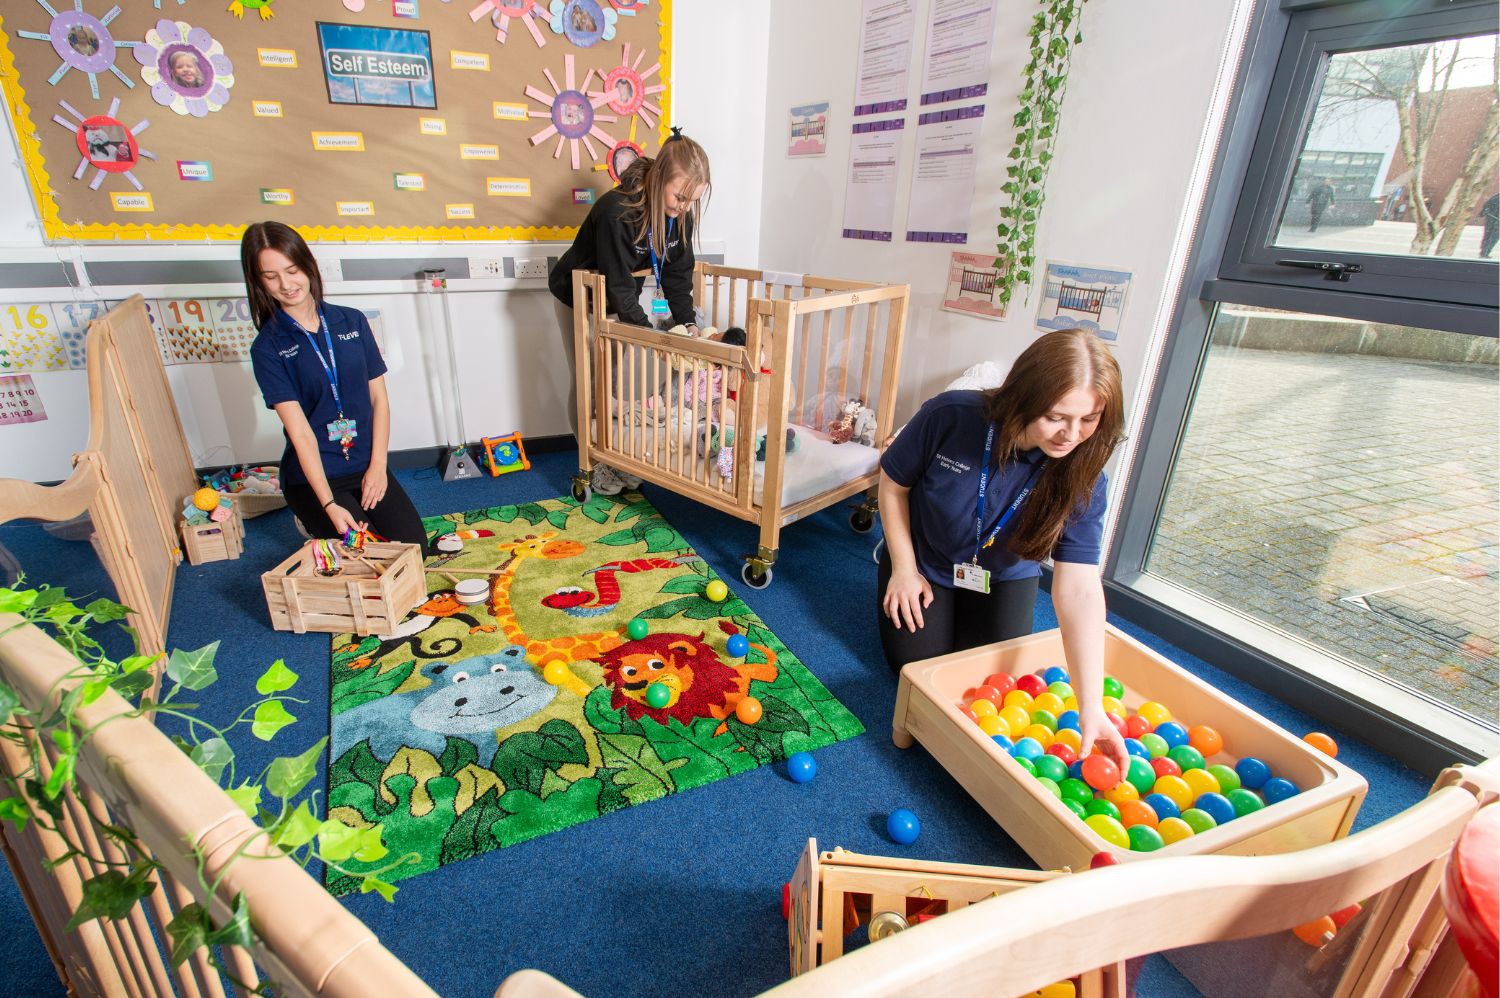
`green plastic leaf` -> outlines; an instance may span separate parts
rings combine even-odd
[[[31,811],[20,797],[10,797],[0,800],[0,820],[9,821],[16,825],[18,830],[24,830],[26,823],[32,818]]]
[[[98,598],[85,606],[83,610],[97,622],[105,623],[123,619],[132,611],[123,605],[106,598]]]
[[[296,721],[295,716],[289,713],[280,700],[268,700],[258,705],[255,711],[252,726],[252,732],[258,739],[270,741],[278,731]]]
[[[0,613],[19,613],[31,607],[37,598],[38,594],[36,590],[27,590],[19,591],[8,589],[0,589]]]
[[[258,810],[262,789],[260,785],[247,783],[237,788],[226,790],[226,794],[245,812],[247,816],[254,817]]]
[[[189,754],[191,759],[212,779],[216,782],[220,780],[225,770],[234,757],[234,752],[226,740],[221,737],[213,737],[195,746]]]
[[[54,765],[53,771],[44,787],[44,796],[50,799],[56,799],[66,787],[71,786],[76,762],[76,755],[68,754],[59,757]]]
[[[148,878],[151,867],[137,867],[128,875],[118,870],[112,870],[83,882],[81,903],[65,927],[71,931],[91,920],[98,918],[118,919],[127,916],[137,902],[151,893],[157,885]]]
[[[214,661],[220,642],[216,641],[194,651],[173,650],[170,655],[167,668],[167,676],[177,684],[189,690],[200,690],[212,684],[217,678]]]
[[[207,912],[198,902],[192,902],[180,909],[177,914],[165,927],[172,942],[171,953],[171,960],[173,967],[178,967],[188,959],[192,954],[205,945],[211,926]]]
[[[287,850],[292,850],[307,844],[320,832],[322,823],[312,812],[308,801],[303,800],[272,830],[273,842]]]
[[[230,920],[222,927],[208,935],[205,942],[210,945],[229,945],[249,949],[254,943],[247,900],[242,892],[235,897],[233,913]]]
[[[287,690],[293,687],[299,678],[298,674],[286,666],[282,660],[278,658],[256,682],[256,691],[262,695],[269,695]]]
[[[70,601],[61,601],[46,608],[45,617],[48,621],[60,624],[72,622],[83,615],[82,609]]]
[[[133,674],[149,668],[159,659],[160,655],[132,655],[120,661],[119,666],[121,672],[127,674]]]
[[[399,888],[394,885],[372,876],[367,876],[362,880],[360,889],[361,893],[377,892],[388,902],[393,902],[394,895]]]
[[[34,600],[30,604],[30,609],[45,609],[66,601],[66,592],[64,588],[48,586],[36,591]]]
[[[116,675],[109,683],[119,695],[128,700],[132,700],[151,686],[153,676],[148,672],[136,672],[134,673]]]
[[[8,685],[0,680],[0,726],[8,723],[12,715],[20,706],[19,695]]]
[[[360,845],[360,830],[349,826],[335,820],[325,820],[318,831],[318,853],[325,861],[337,863],[349,858]]]
[[[284,799],[292,797],[303,789],[316,773],[317,763],[329,739],[325,736],[303,753],[294,757],[281,757],[273,760],[268,769],[265,787],[273,795]]]
[[[106,692],[111,688],[113,677],[105,677],[88,681],[81,686],[81,704],[86,706],[95,702]]]
[[[354,859],[366,863],[377,862],[388,854],[388,849],[382,840],[382,827],[379,823],[375,825],[361,830],[356,837]]]

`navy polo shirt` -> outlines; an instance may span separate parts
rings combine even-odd
[[[946,391],[927,401],[882,456],[881,468],[896,484],[909,488],[911,533],[919,571],[932,584],[952,588],[953,565],[970,560],[974,554],[980,468],[988,428],[982,396],[978,391]],[[1071,515],[1051,555],[1055,561],[1095,564],[1099,563],[1106,496],[1106,476],[1101,474],[1095,484],[1087,507]],[[1046,456],[1039,448],[1024,452],[992,473],[986,503],[984,532],[987,536]],[[993,582],[1018,580],[1040,575],[1039,563],[1017,557],[1005,542],[1025,510],[1020,508],[995,543],[980,553],[979,564],[991,571]]]
[[[326,478],[334,479],[363,473],[369,466],[373,432],[369,380],[383,376],[387,370],[366,316],[357,309],[326,303],[321,304],[332,338],[344,416],[356,421],[357,432],[346,462],[339,440],[328,440],[327,426],[340,415],[327,374],[314,349],[327,360],[325,341],[321,330],[314,330],[312,339],[281,309],[260,330],[250,349],[253,372],[268,409],[287,401],[298,401],[316,437]],[[288,436],[281,465],[283,482],[303,484],[307,481]]]

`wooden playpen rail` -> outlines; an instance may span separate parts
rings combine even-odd
[[[88,511],[92,522],[94,547],[115,587],[118,600],[133,610],[130,618],[143,652],[164,651],[176,565],[182,560],[175,527],[182,500],[198,483],[143,298],[135,296],[90,324],[87,342],[90,430],[86,448],[74,457],[74,473],[57,487],[46,487],[19,480],[0,479],[0,523],[24,517],[58,523]]]
[[[69,839],[116,863],[127,859],[113,840],[98,837],[88,814],[132,829],[164,868],[155,891],[120,921],[91,921],[70,932],[63,928],[81,900],[81,883],[105,870],[75,855],[49,872],[43,864],[60,859],[67,849],[59,835],[30,822],[23,831],[0,822],[0,841],[59,974],[71,995],[224,997],[227,989],[202,952],[174,970],[157,941],[170,941],[163,928],[188,902],[203,905],[221,925],[241,892],[246,896],[258,942],[253,953],[227,947],[224,956],[238,978],[253,987],[262,978],[278,983],[277,995],[369,996],[435,998],[435,994],[296,863],[266,843],[260,827],[147,718],[129,716],[130,706],[111,690],[91,706],[78,709],[79,723],[97,729],[80,752],[77,770],[81,793],[62,797],[63,816],[58,823]],[[15,615],[0,615],[0,677],[20,695],[22,706],[39,711],[49,710],[77,680],[63,680],[79,664],[64,648]],[[8,740],[0,740],[0,764],[12,777],[30,765],[27,749]],[[222,877],[211,895],[203,885]],[[205,856],[200,883],[197,849]],[[24,738],[34,738],[30,728],[17,725]]]

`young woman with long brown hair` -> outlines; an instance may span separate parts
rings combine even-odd
[[[660,318],[686,327],[693,336],[698,332],[692,294],[694,261],[693,242],[699,215],[708,197],[711,181],[708,158],[701,146],[675,129],[654,158],[639,158],[620,176],[620,185],[601,196],[585,218],[574,241],[549,274],[549,288],[556,300],[556,311],[568,366],[569,384],[568,417],[575,434],[580,430],[576,423],[576,365],[573,320],[573,270],[595,270],[604,274],[607,313],[623,322],[649,327]],[[640,482],[603,465],[594,466],[593,490],[610,495]],[[644,279],[633,275],[649,268],[654,276],[651,315],[640,304]]]
[[[888,664],[896,671],[907,663],[1031,633],[1042,558],[1054,561],[1052,597],[1078,702],[1085,753],[1097,739],[1120,764],[1126,760],[1123,741],[1102,710],[1104,596],[1098,568],[1107,487],[1103,468],[1123,436],[1123,403],[1119,366],[1102,341],[1088,331],[1073,329],[1045,333],[1021,354],[998,390],[948,391],[928,401],[883,454],[879,498],[886,543],[879,568],[880,630]]]

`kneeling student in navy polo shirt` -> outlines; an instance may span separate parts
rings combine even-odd
[[[1084,754],[1095,741],[1120,764],[1125,762],[1124,743],[1102,709],[1105,602],[1098,566],[1106,498],[1104,466],[1122,437],[1123,409],[1120,372],[1114,357],[1096,335],[1076,328],[1044,334],[1020,355],[1000,388],[989,391],[947,391],[926,402],[882,456],[879,504],[886,542],[879,565],[880,631],[888,664],[897,672],[904,664],[1031,633],[1042,558],[1054,559],[1052,593],[1070,676],[1078,698]]]
[[[281,418],[287,443],[281,465],[281,481],[287,503],[310,535],[322,538],[338,537],[351,528],[367,528],[392,541],[425,545],[426,535],[415,507],[388,470],[389,406],[384,379],[386,367],[366,317],[361,311],[324,302],[319,268],[305,240],[294,230],[279,221],[249,225],[242,239],[241,259],[253,321],[260,330],[251,347],[252,368],[266,405]]]

